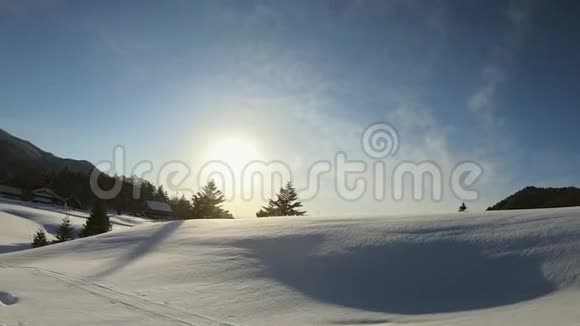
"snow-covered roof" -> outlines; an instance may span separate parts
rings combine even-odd
[[[171,209],[170,205],[164,202],[156,201],[146,201],[147,207],[151,210],[168,213],[172,213],[172,209]]]
[[[66,201],[52,190],[53,189],[48,188],[44,187],[46,188],[41,188],[33,191],[32,193],[34,196],[45,197],[51,197],[62,201]]]

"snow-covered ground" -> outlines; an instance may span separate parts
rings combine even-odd
[[[81,230],[89,214],[88,212],[69,210],[59,207],[34,203],[0,199],[0,254],[15,251],[29,249],[32,241],[33,234],[39,229],[45,229],[49,240],[53,240],[58,226],[62,221],[65,216],[69,217],[77,232]],[[149,220],[125,215],[114,215],[109,218],[113,226],[113,230],[119,230],[138,225],[153,223]]]
[[[0,255],[0,325],[248,325],[252,326],[269,325],[482,325],[580,325],[580,208],[438,215],[420,217],[282,218],[239,220],[201,220],[158,223],[117,230],[107,234],[50,246]],[[28,227],[24,222],[12,228]]]

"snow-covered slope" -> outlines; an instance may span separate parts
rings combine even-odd
[[[49,240],[53,240],[58,226],[64,217],[68,216],[76,229],[80,231],[86,219],[90,215],[86,212],[68,210],[48,205],[37,204],[0,199],[0,253],[29,249],[33,234],[40,228],[44,229],[47,233]],[[130,216],[118,215],[109,217],[113,226],[113,230],[118,230],[137,225],[152,223],[148,220]]]
[[[41,248],[0,255],[0,299],[7,305],[0,308],[0,324],[25,325],[297,325],[579,325],[580,318],[580,208],[561,209],[411,217],[326,219],[320,218],[280,218],[245,220],[204,220],[143,225],[99,236]]]

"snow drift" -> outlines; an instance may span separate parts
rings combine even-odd
[[[61,207],[25,202],[0,199],[0,253],[4,253],[22,250],[29,249],[33,234],[39,229],[44,229],[47,233],[49,240],[55,240],[54,236],[59,225],[64,217],[68,216],[71,220],[73,226],[79,233],[89,215],[88,212],[69,210],[65,210]],[[118,215],[113,215],[110,218],[114,230],[118,230],[138,225],[152,223],[150,220],[130,216]]]
[[[0,322],[25,322],[31,325],[76,325],[91,322],[97,325],[388,325],[397,323],[443,325],[571,325],[580,321],[580,213],[580,208],[411,217],[379,217],[330,219],[316,218],[282,218],[216,221],[180,221],[140,226],[99,236],[32,250],[0,255],[0,280],[12,280],[0,283],[0,290],[19,296],[19,302],[0,312]],[[54,312],[63,309],[76,312],[74,323]],[[41,300],[55,292],[65,297],[66,301]],[[28,312],[46,306],[42,315],[32,317]],[[95,305],[105,310],[97,315],[90,313]],[[31,281],[44,288],[46,292],[30,287]]]

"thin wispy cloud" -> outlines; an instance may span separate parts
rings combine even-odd
[[[99,4],[66,2],[68,10],[37,17],[39,1],[26,1],[20,10],[15,2],[0,2],[1,12],[21,13],[7,20],[0,49],[2,53],[2,107],[11,108],[10,124],[17,131],[55,152],[68,153],[68,141],[76,135],[99,134],[103,139],[92,139],[92,146],[81,145],[69,155],[96,161],[107,159],[112,145],[119,143],[126,146],[131,160],[190,160],[194,171],[204,163],[202,154],[217,143],[241,136],[256,140],[254,145],[265,158],[285,160],[302,177],[312,161],[332,159],[336,151],[343,151],[353,158],[371,160],[361,151],[360,138],[364,128],[377,121],[387,121],[400,133],[401,149],[389,162],[435,160],[447,175],[456,163],[466,160],[478,161],[486,171],[479,184],[483,200],[469,205],[481,207],[514,190],[512,186],[535,181],[517,179],[522,160],[528,162],[530,131],[517,124],[525,107],[552,105],[567,117],[575,116],[565,106],[574,101],[552,74],[558,64],[544,48],[560,41],[557,53],[569,55],[567,40],[550,40],[546,30],[551,22],[546,9],[559,10],[544,2],[540,13],[532,0],[475,4],[450,1],[395,0],[391,1],[325,1],[165,2]],[[341,209],[338,198],[332,198],[331,179],[325,193],[311,205],[323,213]],[[28,114],[54,120],[57,115],[45,108],[57,108],[66,118],[51,125],[26,123]],[[396,210],[399,204],[366,202],[348,209]],[[429,203],[406,202],[409,210],[437,209]],[[534,124],[540,125],[547,117],[535,111]],[[450,198],[439,207],[457,207],[456,199]],[[44,135],[55,135],[51,128],[60,130],[61,138],[48,140]],[[550,154],[550,166],[566,167]],[[139,125],[131,135],[123,135],[123,129]],[[573,86],[574,76],[567,76],[562,85]],[[569,26],[560,22],[551,28],[567,30]],[[574,152],[575,145],[570,142],[562,152]],[[22,30],[26,38],[15,36],[12,30]],[[529,78],[535,67],[541,78]],[[552,125],[562,127],[566,121],[553,121]],[[565,142],[574,130],[558,139]],[[547,89],[546,80],[559,87]],[[100,121],[87,125],[86,117]]]
[[[487,60],[481,69],[480,83],[473,95],[469,98],[468,107],[471,112],[481,115],[485,122],[491,125],[502,125],[503,121],[496,113],[496,100],[501,88],[509,79],[510,69],[525,38],[527,27],[531,18],[532,6],[530,1],[513,1],[504,13],[504,19],[507,24],[507,28],[496,44],[492,44]]]

